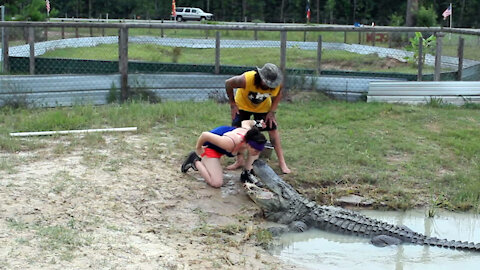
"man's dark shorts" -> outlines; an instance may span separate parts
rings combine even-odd
[[[267,113],[256,113],[240,110],[239,111],[239,112],[233,120],[232,122],[232,126],[239,127],[241,126],[241,122],[245,120],[250,120],[252,115],[254,120],[265,120]],[[276,130],[277,126],[273,123],[272,124],[272,128],[268,127],[268,123],[266,128],[262,129],[259,130],[264,131]]]

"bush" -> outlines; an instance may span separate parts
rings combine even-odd
[[[437,16],[436,12],[433,7],[434,6],[430,6],[430,8],[426,8],[422,6],[419,10],[417,14],[417,21],[416,26],[423,27],[431,27],[436,25],[437,20]]]

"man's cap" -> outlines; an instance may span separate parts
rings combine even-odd
[[[257,71],[260,77],[265,84],[266,85],[270,88],[275,88],[279,86],[282,82],[283,80],[283,76],[281,70],[274,64],[270,63],[266,63],[261,69],[257,67]]]

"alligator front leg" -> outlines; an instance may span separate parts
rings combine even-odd
[[[402,243],[403,242],[399,239],[391,236],[385,235],[376,235],[378,236],[373,237],[370,242],[374,245],[378,247],[383,247],[391,245],[397,245]]]
[[[305,222],[301,221],[292,221],[294,222],[290,223],[288,227],[290,231],[297,232],[305,232],[309,227]]]
[[[279,236],[285,233],[292,232],[304,232],[309,229],[309,227],[305,222],[301,221],[295,221],[286,226],[282,226],[270,227],[266,229],[273,235],[271,236]]]

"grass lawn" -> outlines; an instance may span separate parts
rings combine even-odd
[[[385,58],[381,58],[373,54],[365,55],[342,51],[332,50],[328,50],[323,52],[322,61],[322,67],[327,70],[369,71],[372,72],[384,71],[402,73],[416,74],[417,70],[416,66],[408,63],[404,63],[393,59]],[[129,44],[129,59],[138,61],[191,64],[215,64],[215,49],[201,49],[159,46],[151,44]],[[222,65],[246,66],[261,66],[266,62],[273,62],[279,65],[280,53],[279,48],[225,48],[220,51]],[[40,57],[48,58],[59,58],[103,60],[118,60],[118,44],[104,44],[93,47],[59,49],[47,52]],[[287,68],[312,69],[316,69],[316,51],[312,51],[302,50],[298,48],[287,49]],[[433,67],[425,66],[424,73],[433,73]]]
[[[293,101],[283,101],[277,113],[286,159],[293,173],[282,177],[305,195],[323,204],[331,204],[334,198],[349,194],[356,194],[375,199],[378,207],[404,209],[420,206],[461,210],[479,211],[480,199],[480,114],[479,107],[471,104],[463,107],[443,106],[432,104],[425,106],[414,106],[371,103],[349,103],[330,100],[317,93],[289,93]],[[8,137],[8,132],[56,130],[137,126],[140,132],[149,136],[154,140],[158,129],[166,130],[176,138],[174,145],[178,152],[178,164],[183,156],[193,148],[195,140],[200,133],[216,126],[229,124],[229,107],[225,104],[218,104],[211,101],[202,103],[186,102],[164,102],[156,104],[139,103],[115,104],[103,106],[81,106],[47,109],[14,109],[4,108],[0,110],[0,152],[12,152],[42,148],[41,140],[33,138],[25,139]],[[1,160],[0,173],[8,173],[12,160]],[[274,153],[270,164],[275,170],[279,170]],[[232,163],[232,159],[224,159],[225,164]]]

